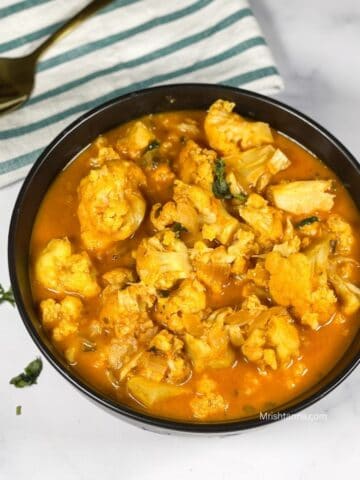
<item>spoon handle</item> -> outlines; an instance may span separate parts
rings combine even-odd
[[[53,33],[39,46],[34,51],[31,55],[37,59],[38,57],[56,41],[64,36],[80,24],[99,9],[104,7],[108,4],[114,0],[94,0],[89,4],[87,5],[65,23],[57,30]]]

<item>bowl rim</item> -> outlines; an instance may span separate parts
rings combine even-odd
[[[294,108],[273,98],[254,92],[240,88],[218,84],[202,83],[176,83],[156,86],[131,92],[114,98],[84,113],[65,128],[50,142],[37,159],[29,171],[20,189],[13,209],[8,236],[8,264],[11,283],[17,308],[24,324],[33,341],[50,364],[68,381],[77,389],[94,402],[131,422],[150,429],[159,429],[163,431],[204,434],[218,434],[235,433],[252,428],[266,425],[298,413],[321,399],[328,394],[347,378],[360,362],[360,353],[332,380],[307,398],[288,407],[276,409],[276,413],[272,411],[266,418],[249,418],[212,422],[190,422],[157,416],[138,411],[115,401],[88,385],[70,369],[66,369],[41,339],[35,327],[27,313],[22,297],[16,272],[16,255],[13,246],[13,239],[17,230],[19,217],[24,197],[29,187],[36,177],[37,171],[53,150],[69,132],[100,112],[122,101],[144,95],[150,95],[155,91],[167,90],[177,88],[190,88],[216,89],[236,93],[240,93],[245,97],[254,98],[284,111],[308,124],[322,135],[325,139],[334,144],[347,159],[357,173],[360,174],[360,165],[346,147],[332,134],[326,129],[306,115]],[[296,396],[291,402],[296,401]]]

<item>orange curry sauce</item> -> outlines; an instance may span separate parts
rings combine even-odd
[[[231,368],[209,369],[204,372],[218,383],[218,391],[229,405],[225,413],[211,420],[220,420],[244,417],[255,412],[278,406],[292,399],[312,386],[331,369],[348,347],[358,328],[358,319],[355,314],[352,318],[345,318],[344,323],[332,321],[315,332],[308,327],[299,326],[301,341],[299,362],[261,375],[254,364],[248,363],[239,352],[237,360]],[[31,244],[31,274],[33,297],[36,305],[46,298],[62,298],[42,287],[35,279],[33,273],[34,261],[50,240],[67,236],[77,252],[82,249],[77,211],[78,203],[77,189],[80,181],[91,170],[91,160],[97,153],[96,145],[90,145],[67,166],[56,179],[44,198],[33,229]],[[319,179],[333,179],[335,183],[336,198],[333,212],[339,213],[357,231],[360,220],[360,215],[348,193],[334,174],[319,160],[299,145],[279,133],[273,131],[276,146],[280,148],[291,161],[291,166],[273,177],[271,183],[278,183],[280,179],[292,180]],[[98,353],[89,351],[77,354],[77,363],[71,367],[96,388],[115,399],[140,410],[144,408],[128,395],[124,386],[114,389],[105,373],[105,367],[96,361]],[[116,267],[135,267],[131,253],[143,237],[153,233],[149,222],[145,220],[132,238],[119,243],[115,255],[113,250],[100,258],[90,255],[98,273],[99,283],[102,274]],[[151,115],[143,118],[144,123],[151,125],[156,137],[160,142],[165,140],[168,126],[191,118],[202,126],[205,112],[187,111]],[[176,419],[194,420],[189,405],[189,398],[182,396],[157,403],[149,413]],[[235,280],[224,287],[220,295],[208,295],[209,305],[214,308],[239,305],[243,299],[243,284]],[[172,194],[154,181],[150,172],[148,176],[148,188],[146,192],[148,206],[157,202],[165,203]],[[89,320],[97,317],[100,304],[99,297],[84,301],[86,316]],[[118,127],[104,135],[111,145],[124,134],[129,124]],[[172,149],[168,155],[170,162],[175,159],[183,145],[181,137],[174,140]],[[71,336],[55,345],[61,352],[65,351],[71,341]],[[190,136],[202,145],[206,145],[204,133],[200,127],[200,134]],[[200,374],[193,373],[187,384],[190,388],[194,388]],[[358,238],[353,249],[353,257],[360,261]]]

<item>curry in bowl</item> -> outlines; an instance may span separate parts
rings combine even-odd
[[[217,99],[207,111],[181,111],[149,115],[123,125],[98,138],[72,161],[56,179],[43,200],[32,232],[30,272],[33,296],[44,329],[72,368],[103,392],[120,402],[153,415],[187,421],[220,421],[244,417],[279,407],[316,384],[338,362],[358,330],[357,312],[360,306],[359,245],[354,233],[359,225],[359,213],[346,190],[332,171],[309,152],[265,123],[246,120],[234,112],[234,103]]]

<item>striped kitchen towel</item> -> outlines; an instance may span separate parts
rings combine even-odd
[[[106,7],[58,42],[45,53],[38,65],[35,88],[31,99],[20,109],[0,117],[0,186],[4,186],[24,177],[45,146],[65,127],[84,112],[114,97],[139,89],[165,83],[192,82],[218,83],[246,88],[268,94],[274,93],[282,88],[282,82],[270,52],[246,0],[175,0],[162,2],[158,0],[115,0]],[[0,4],[0,56],[17,56],[29,53],[63,22],[90,1],[68,2],[57,0],[2,0]]]

